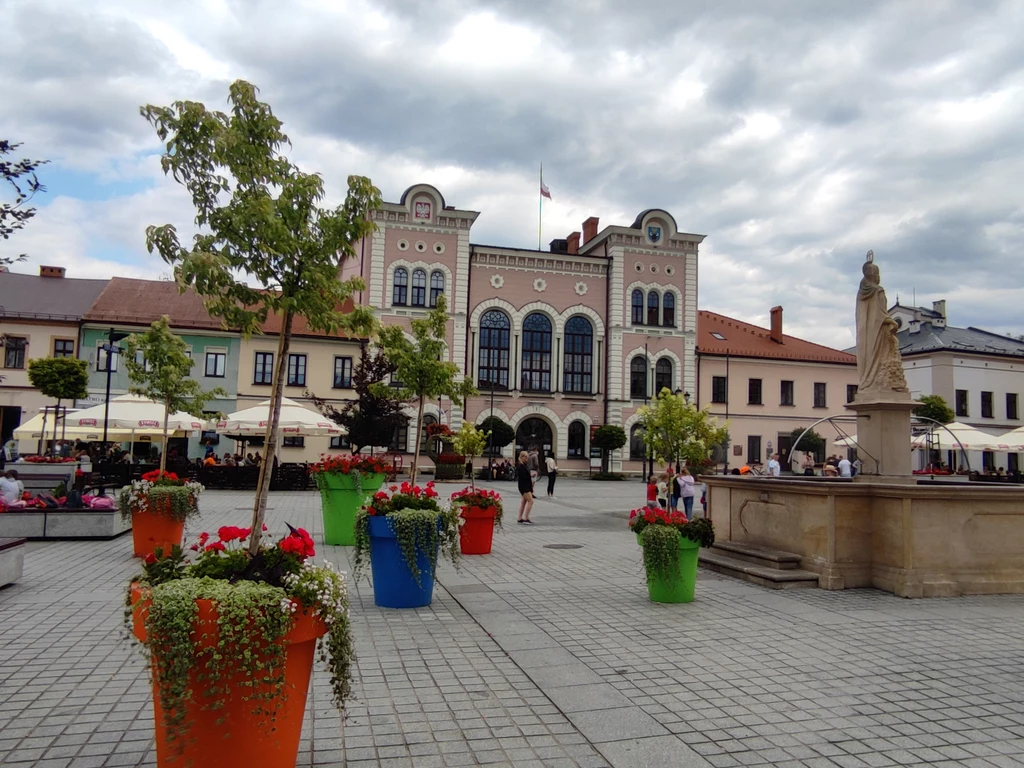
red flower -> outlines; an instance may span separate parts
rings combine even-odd
[[[145,564],[151,565],[157,562],[157,559],[154,553],[148,553],[144,560]]]
[[[251,528],[242,528],[235,526],[223,526],[217,530],[220,540],[226,543],[236,540],[242,540],[248,537],[251,532]]]
[[[205,545],[209,538],[209,533],[205,532],[201,532],[198,537],[198,543],[200,546]]]
[[[208,544],[205,548],[205,551],[215,551],[222,552],[226,550],[225,546],[222,542],[219,541]]]

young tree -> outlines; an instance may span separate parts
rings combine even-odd
[[[57,439],[57,422],[60,418],[60,409],[62,400],[72,400],[87,397],[88,363],[84,360],[64,357],[62,358],[38,358],[29,361],[28,376],[30,383],[44,395],[56,399],[54,430],[54,439]],[[46,437],[45,423],[40,443],[45,445]]]
[[[476,427],[489,435],[488,441],[487,445],[495,449],[500,449],[512,443],[515,438],[515,430],[506,422],[495,416],[489,416]]]
[[[928,418],[943,424],[947,424],[955,421],[955,413],[948,405],[944,398],[938,395],[924,395],[919,399],[920,406],[914,409],[913,415]]]
[[[322,207],[325,186],[319,174],[304,172],[280,152],[290,143],[268,104],[258,101],[256,87],[239,79],[230,86],[231,114],[209,110],[199,102],[179,101],[168,107],[145,106],[140,110],[165,144],[161,168],[189,190],[196,210],[195,222],[201,230],[188,248],[180,244],[174,225],[147,228],[147,246],[174,267],[175,279],[182,291],[192,287],[203,299],[208,310],[247,337],[259,332],[271,311],[281,317],[281,327],[274,370],[269,421],[254,506],[250,552],[258,551],[278,437],[282,389],[295,316],[302,317],[311,329],[332,333],[341,330],[357,335],[371,333],[375,325],[372,310],[362,306],[348,313],[341,312],[342,303],[363,286],[361,279],[339,280],[341,262],[355,255],[355,244],[375,230],[368,212],[381,204],[380,193],[366,177],[350,176],[345,203],[333,208]],[[252,287],[236,278],[239,274],[251,276],[261,287]]]
[[[26,158],[8,160],[6,156],[13,152],[22,144],[13,144],[6,140],[0,139],[0,176],[14,191],[14,203],[0,203],[0,238],[7,240],[14,232],[23,228],[36,212],[35,208],[25,206],[37,192],[45,192],[45,188],[39,181],[35,172],[38,167],[50,161],[30,160]],[[8,265],[14,261],[24,259],[26,255],[22,254],[17,257],[0,257],[0,265]]]
[[[674,394],[665,387],[650,405],[641,407],[639,414],[645,433],[645,443],[652,455],[660,461],[669,462],[685,461],[690,464],[697,465],[707,460],[715,448],[729,440],[726,427],[719,427],[716,418],[711,416],[708,409],[698,409],[695,405],[687,403],[684,396]]]
[[[357,454],[366,446],[390,446],[397,430],[407,425],[409,418],[404,412],[404,403],[391,388],[384,389],[376,386],[387,381],[396,369],[381,352],[371,355],[365,346],[361,350],[360,360],[352,375],[352,383],[359,400],[347,402],[340,411],[312,393],[308,393],[318,410],[325,416],[346,429],[353,452]]]
[[[826,447],[826,441],[824,437],[812,429],[803,434],[806,428],[802,427],[797,427],[791,432],[791,436],[793,443],[790,450],[793,451],[799,450],[816,456],[823,455]]]
[[[465,456],[471,465],[474,457],[482,454],[486,447],[490,433],[476,428],[468,420],[464,420],[460,430],[453,436],[453,444],[456,452]],[[471,468],[470,475],[472,487],[475,491],[475,476]]]
[[[602,472],[608,472],[608,458],[611,451],[619,449],[626,445],[627,441],[626,433],[621,426],[605,424],[599,427],[595,431],[592,441],[592,445],[600,449],[602,453]]]
[[[383,328],[379,335],[379,346],[386,357],[395,367],[395,377],[400,383],[399,396],[404,400],[417,402],[417,436],[410,481],[415,484],[422,441],[418,436],[423,428],[424,408],[428,399],[447,397],[455,403],[464,404],[467,397],[477,393],[470,379],[457,380],[461,370],[457,364],[444,360],[446,329],[448,317],[445,295],[438,296],[437,306],[424,318],[411,320],[411,340],[406,336],[402,326],[394,325]],[[377,385],[379,391],[385,385]]]
[[[149,330],[142,335],[132,334],[125,341],[126,355],[124,361],[131,384],[129,392],[164,404],[163,439],[159,470],[166,470],[168,424],[169,414],[180,411],[203,419],[206,402],[216,397],[226,397],[227,393],[219,387],[205,392],[196,381],[189,378],[194,361],[188,356],[186,343],[170,329],[168,316],[164,315],[161,319],[153,322]]]

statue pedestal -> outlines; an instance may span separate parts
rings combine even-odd
[[[857,414],[857,442],[860,448],[858,455],[864,465],[857,479],[877,483],[908,483],[912,474],[910,413],[919,405],[912,400],[909,393],[887,392],[881,393],[858,393],[855,401],[845,406]]]

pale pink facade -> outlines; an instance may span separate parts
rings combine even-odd
[[[482,393],[468,402],[465,411],[448,403],[432,404],[427,411],[458,429],[464,417],[478,423],[491,413],[491,387],[494,383],[493,413],[518,430],[517,443],[552,450],[563,472],[590,468],[590,429],[606,423],[632,427],[638,409],[660,384],[679,391],[696,392],[695,350],[698,247],[704,236],[680,233],[671,214],[655,209],[642,212],[631,225],[600,228],[596,217],[583,222],[582,231],[552,242],[549,252],[470,244],[471,229],[479,213],[447,207],[439,191],[425,184],[408,188],[398,203],[386,203],[374,216],[379,230],[361,246],[360,257],[344,275],[361,274],[368,288],[357,299],[375,309],[383,324],[404,323],[427,312],[439,287],[445,295],[450,313],[448,353]],[[628,461],[628,446],[613,460],[619,468],[640,470],[640,461]],[[408,446],[417,438],[415,425],[409,425]],[[634,295],[642,298],[640,312],[633,311]]]

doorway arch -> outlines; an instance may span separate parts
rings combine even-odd
[[[528,451],[535,446],[541,452],[541,468],[542,474],[544,465],[543,458],[550,451],[554,451],[554,434],[551,426],[545,419],[534,416],[523,419],[516,429],[515,442],[515,455],[514,460],[518,459],[519,452],[524,450]]]

